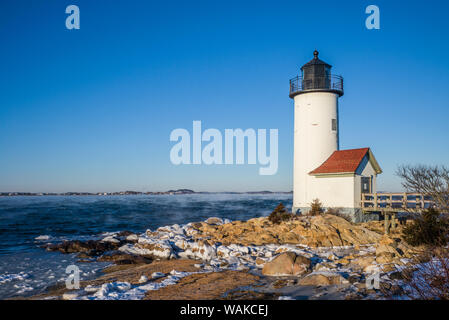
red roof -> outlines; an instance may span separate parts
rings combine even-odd
[[[343,173],[355,173],[360,164],[367,153],[369,153],[369,148],[361,148],[359,149],[354,149],[346,150],[334,151],[328,159],[322,164],[317,168],[310,172],[309,174],[314,175],[322,174]]]

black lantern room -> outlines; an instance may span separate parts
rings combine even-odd
[[[299,76],[290,80],[290,97],[293,97],[299,94],[307,92],[316,91],[333,92],[343,96],[343,78],[340,76],[332,75],[331,70],[332,66],[319,59],[317,50],[313,52],[314,58],[310,61],[301,67],[301,76]]]
[[[314,54],[314,58],[310,61],[301,67],[301,69],[303,80],[303,88],[307,90],[308,89],[330,89],[330,80],[331,70],[332,66],[326,63],[318,58],[318,52],[316,49],[313,54]]]

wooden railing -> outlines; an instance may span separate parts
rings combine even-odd
[[[362,193],[360,207],[365,211],[391,211],[395,212],[402,211],[416,211],[431,207],[433,204],[432,197],[417,193]]]

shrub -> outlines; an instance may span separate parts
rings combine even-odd
[[[283,221],[287,221],[292,219],[295,216],[287,211],[285,207],[282,203],[280,203],[269,216],[268,219],[274,224],[278,224]]]
[[[403,231],[403,239],[409,244],[415,246],[421,245],[436,246],[444,246],[448,243],[449,237],[448,238],[449,228],[449,220],[445,217],[441,215],[439,211],[433,208],[431,208],[426,210],[414,220],[413,220],[411,224],[405,227]]]
[[[324,212],[324,210],[322,206],[322,203],[318,200],[320,199],[314,199],[312,203],[311,204],[311,208],[308,214],[312,216],[320,215],[320,214]]]

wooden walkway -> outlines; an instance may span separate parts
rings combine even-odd
[[[432,206],[433,202],[430,197],[417,193],[362,193],[361,206],[362,210],[366,212],[402,212],[400,211],[409,212],[414,212],[423,211],[421,210]]]

